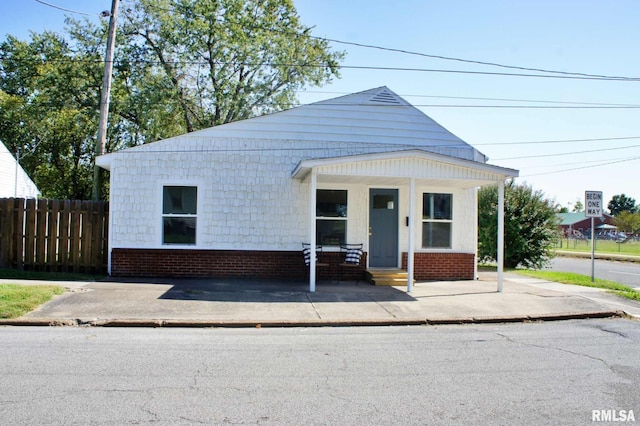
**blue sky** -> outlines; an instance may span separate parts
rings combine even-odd
[[[612,81],[521,77],[426,71],[342,69],[341,79],[321,88],[314,88],[299,96],[303,104],[384,85],[402,96],[452,132],[490,157],[490,163],[520,170],[521,179],[565,207],[584,198],[584,190],[602,190],[607,203],[613,195],[623,193],[640,201],[640,108],[610,108],[630,105],[640,107],[640,81]],[[601,75],[640,78],[640,2],[633,0],[600,1],[592,0],[465,0],[396,0],[294,0],[303,24],[313,27],[313,35],[337,40],[398,49],[432,55],[532,68]],[[333,48],[348,52],[342,65],[353,66],[408,68],[434,70],[537,74],[530,71],[487,66],[333,43]],[[0,18],[0,37],[10,34],[27,39],[29,30],[62,29],[66,13],[32,0],[5,2]],[[111,0],[44,0],[54,5],[91,15],[96,21],[98,12],[110,9]],[[522,108],[531,106],[577,106],[582,108]],[[609,108],[594,108],[598,104],[608,104]],[[584,139],[629,138],[592,141]]]

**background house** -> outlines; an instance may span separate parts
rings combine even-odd
[[[301,249],[304,242],[321,245],[330,265],[337,265],[342,243],[363,243],[363,262],[367,268],[406,268],[417,279],[474,279],[477,242],[477,187],[498,184],[517,175],[517,171],[486,164],[486,157],[384,86],[375,89],[211,128],[98,157],[97,164],[110,171],[110,271],[112,275],[229,276],[300,279],[306,275]],[[316,280],[313,268],[310,280]]]
[[[2,141],[0,141],[0,198],[37,198],[40,192],[35,184],[20,165],[13,154],[8,150]]]
[[[579,212],[557,213],[560,228],[564,237],[579,238],[590,238],[591,226],[591,218],[586,216],[585,211]],[[616,228],[613,223],[613,216],[604,213],[602,218],[594,218],[594,225],[596,229],[596,235],[598,234],[598,230],[608,231]]]

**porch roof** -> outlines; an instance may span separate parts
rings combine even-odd
[[[338,183],[401,184],[412,178],[420,182],[426,182],[439,186],[469,188],[491,184],[518,176],[518,171],[475,161],[467,160],[434,153],[419,149],[413,149],[380,153],[302,160],[294,169],[291,174],[292,178],[306,181],[313,170],[317,174],[317,182],[332,183]]]

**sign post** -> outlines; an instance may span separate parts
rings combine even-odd
[[[595,282],[595,240],[594,217],[603,217],[603,195],[602,191],[585,191],[585,216],[591,218],[591,263],[592,261],[591,270],[591,281]]]

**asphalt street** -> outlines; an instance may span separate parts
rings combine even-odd
[[[640,288],[640,263],[612,261],[595,259],[595,277],[618,282],[636,288]],[[555,271],[570,272],[591,276],[591,260],[589,259],[566,257],[556,257],[551,262],[550,269]]]
[[[0,416],[3,425],[46,424],[58,425],[81,424],[103,425],[124,424],[210,424],[453,425],[502,425],[506,424],[567,425],[592,424],[593,413],[625,410],[640,418],[640,326],[626,318],[534,323],[397,327],[205,329],[46,327],[0,327]]]

